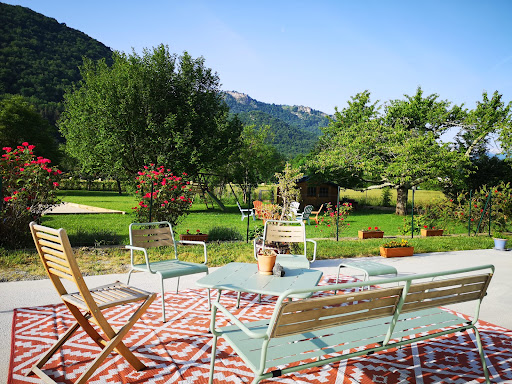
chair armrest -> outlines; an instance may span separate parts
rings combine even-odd
[[[131,262],[132,267],[134,264],[133,250],[134,251],[140,251],[144,253],[145,261],[148,269],[150,273],[154,273],[153,272],[151,269],[151,268],[147,251],[147,249],[143,247],[139,247],[131,245],[125,245],[125,248],[130,250]]]
[[[218,309],[227,317],[248,336],[254,339],[267,338],[267,332],[253,332],[248,328],[236,317],[227,310],[223,305],[216,301],[211,304]],[[212,311],[213,315],[212,323],[211,325],[212,331],[219,332],[215,330],[215,312]]]
[[[314,240],[310,239],[306,239],[307,242],[310,242],[314,244],[313,258],[312,262],[314,262],[316,259],[317,246],[317,242]]]
[[[204,264],[207,264],[207,252],[206,243],[202,241],[186,240],[175,240],[175,243],[186,244],[190,244],[203,245],[204,249]]]

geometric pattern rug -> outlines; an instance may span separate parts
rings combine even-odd
[[[148,310],[123,339],[125,343],[149,368],[137,373],[118,353],[112,352],[87,382],[93,384],[118,383],[208,383],[212,336],[208,331],[210,320],[205,289],[189,289],[174,293],[165,293],[168,322],[161,323],[161,295],[157,297]],[[442,383],[480,383],[485,381],[473,333],[464,332],[415,344],[322,366],[263,381],[296,384],[306,383],[377,384],[414,383],[419,384]],[[25,377],[25,373],[75,320],[63,304],[14,309],[11,357],[7,384],[42,383],[36,375]],[[72,383],[79,377],[100,350],[83,331],[78,330],[44,366],[43,370],[58,383]],[[512,331],[480,320],[478,326],[488,361],[489,372],[493,383],[512,383]],[[215,373],[215,383],[250,383],[254,376],[238,355],[219,337]],[[243,293],[240,309],[236,309],[236,298],[235,293],[224,291],[221,300],[236,316],[245,321],[253,321],[270,317],[276,299],[265,295],[259,303],[257,294]],[[129,306],[107,310],[107,317],[113,326],[121,327],[133,311]],[[333,284],[335,279],[326,275],[321,284]],[[349,276],[344,281],[354,281]]]

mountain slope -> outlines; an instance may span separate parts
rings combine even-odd
[[[82,57],[86,56],[94,60],[105,59],[111,63],[112,51],[108,47],[77,30],[70,28],[54,19],[35,12],[25,7],[8,5],[0,2],[0,93],[20,94],[30,98],[40,105],[49,102],[57,103],[61,102],[65,89],[81,78],[78,68],[82,63]]]
[[[328,121],[327,114],[313,109],[309,107],[299,106],[294,106],[271,104],[258,101],[245,94],[233,91],[227,91],[225,94],[225,100],[232,113],[236,113],[256,111],[263,112],[288,124],[296,127],[304,131],[310,132],[318,136],[321,132],[319,128],[328,125]]]
[[[296,127],[286,123],[281,120],[271,116],[265,112],[259,111],[239,112],[238,115],[239,119],[246,125],[254,125],[258,128],[267,125],[269,125],[274,136],[273,144],[279,152],[286,157],[294,157],[299,154],[306,154],[312,149],[318,139],[318,135],[310,132],[303,131]]]

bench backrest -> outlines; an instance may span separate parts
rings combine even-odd
[[[409,278],[403,281],[404,285],[387,288],[379,288],[361,292],[349,293],[306,299],[292,302],[283,302],[279,307],[275,322],[270,332],[270,337],[280,337],[305,333],[316,330],[362,321],[379,318],[397,318],[400,313],[432,308],[451,304],[483,299],[493,273],[486,273],[477,275],[454,277],[412,284],[413,279]],[[400,279],[390,279],[389,281],[400,281]]]

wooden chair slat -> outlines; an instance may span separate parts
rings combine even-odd
[[[169,234],[169,228],[167,227],[160,227],[158,228],[154,228],[134,229],[132,227],[132,235],[135,236],[145,236],[161,234]]]
[[[61,278],[63,278],[70,281],[75,282],[75,281],[74,277],[70,274],[69,273],[61,272],[60,270],[53,268],[48,268],[49,272]]]
[[[49,241],[42,239],[40,241],[39,239],[39,244],[42,246],[57,250],[62,251],[64,251],[64,249],[61,243],[57,243],[52,241]]]
[[[48,267],[61,271],[61,272],[70,276],[71,276],[71,271],[69,267],[70,266],[64,266],[61,264],[55,263],[52,261],[48,261],[47,263]]]
[[[49,257],[54,256],[53,258],[55,259],[59,259],[60,261],[60,263],[64,263],[65,265],[69,265],[65,256],[64,252],[50,248],[44,247],[41,248],[45,255],[48,255]]]

